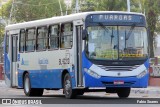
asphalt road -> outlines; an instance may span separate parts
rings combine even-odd
[[[7,88],[1,88],[0,93],[0,98],[10,98],[18,100],[32,99],[35,100],[41,100],[42,104],[137,104],[137,103],[141,104],[145,104],[146,103],[136,102],[139,101],[143,100],[147,101],[148,100],[153,101],[151,100],[159,101],[159,105],[160,103],[160,95],[155,95],[149,94],[151,95],[143,94],[137,94],[131,93],[129,97],[130,98],[122,99],[118,98],[117,94],[110,94],[103,92],[95,92],[85,93],[85,94],[81,96],[77,96],[77,98],[75,99],[66,99],[62,93],[62,90],[57,91],[49,90],[50,91],[46,90],[44,91],[44,95],[41,97],[28,97],[24,95],[23,89]]]
[[[23,107],[21,106],[17,103],[19,99],[20,100],[25,101],[25,100],[30,101],[34,101],[36,100],[43,104],[53,104],[51,105],[46,105],[48,106],[42,105],[32,105],[32,107],[39,107],[41,106],[48,107],[52,106],[53,107],[53,105],[57,107],[56,104],[58,104],[58,107],[62,105],[63,106],[68,107],[69,104],[69,107],[73,106],[74,107],[85,107],[83,106],[92,107],[97,106],[99,107],[105,105],[105,106],[109,104],[109,106],[107,107],[110,107],[110,104],[115,107],[115,106],[122,107],[121,104],[123,105],[123,104],[128,105],[128,104],[130,105],[126,107],[133,107],[131,104],[134,104],[134,107],[139,107],[137,104],[140,105],[145,104],[146,106],[144,107],[152,107],[159,106],[160,104],[160,94],[154,94],[138,93],[136,94],[132,92],[131,93],[129,97],[130,98],[122,99],[118,98],[117,94],[111,94],[103,92],[94,92],[86,93],[82,96],[77,96],[77,98],[75,99],[66,99],[62,93],[62,90],[57,91],[49,90],[45,90],[43,96],[41,97],[28,97],[24,95],[23,89],[9,88],[4,85],[0,85],[0,104],[3,101],[1,99],[10,99],[14,102],[11,103],[16,103],[12,106],[19,107]],[[1,106],[9,107],[11,106],[5,105],[0,105]],[[156,103],[157,101],[158,103],[158,104]],[[23,105],[23,106],[27,106],[25,105]],[[124,107],[126,106],[122,106]],[[113,105],[114,104],[116,105]]]

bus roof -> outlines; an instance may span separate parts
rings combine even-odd
[[[64,16],[58,16],[50,18],[43,19],[32,21],[19,23],[6,26],[5,30],[7,31],[8,30],[16,30],[24,28],[31,28],[39,26],[49,25],[61,23],[70,22],[76,20],[85,19],[86,16],[90,14],[98,14],[103,13],[101,14],[108,13],[118,13],[125,14],[129,14],[144,15],[140,13],[131,12],[117,11],[94,11],[92,12],[85,12],[73,14]]]

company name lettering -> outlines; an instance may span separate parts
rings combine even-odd
[[[125,21],[131,21],[132,19],[132,15],[100,15],[99,18],[99,20],[112,20]]]
[[[39,64],[48,64],[48,59],[44,58],[40,59],[38,61]]]

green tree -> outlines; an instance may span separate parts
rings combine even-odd
[[[12,0],[9,0],[6,4],[2,5],[0,9],[0,15],[3,19],[4,21],[5,19],[6,24],[8,22],[11,8],[12,4]]]
[[[99,1],[95,0],[80,0],[80,5],[82,13],[84,11],[123,11],[127,10],[127,6],[126,2],[123,1],[125,0],[97,0]],[[72,8],[76,7],[75,6],[75,0],[72,0]]]
[[[12,13],[12,21],[17,22],[15,23],[26,21],[28,21],[40,19],[52,17],[57,15],[61,15],[61,12],[59,4],[59,0],[15,0],[15,3],[13,4]],[[3,6],[3,14],[4,18],[8,19],[9,17],[12,5],[12,0],[10,0],[8,3]],[[62,10],[65,10],[65,5],[64,0],[60,0],[62,8]]]
[[[123,1],[125,0],[100,0],[98,3],[97,9],[96,10],[112,11],[126,11],[127,10],[127,6],[126,2]]]
[[[154,44],[153,45],[154,35],[155,30],[156,32],[157,25],[159,22],[158,18],[159,20],[160,11],[159,9],[160,5],[160,0],[153,0],[155,1],[151,0],[145,0],[145,4],[146,8],[145,6],[146,14],[146,15],[148,26],[150,30],[149,43],[150,41],[150,57],[154,57],[154,50],[153,46]]]
[[[7,24],[8,24],[10,17],[10,12],[12,12],[11,22],[16,23],[27,21],[37,20],[40,19],[47,18],[59,15],[61,15],[60,5],[59,4],[59,0],[14,0],[15,1],[13,5],[13,0],[10,0],[7,3],[0,7],[0,17],[3,17],[3,21],[4,19]],[[0,36],[0,41],[1,43],[2,39],[4,32],[4,26],[1,25]],[[62,10],[65,11],[65,5],[64,0],[60,0],[61,4]]]
[[[3,40],[4,32],[4,28],[6,23],[4,23],[8,20],[4,17],[4,13],[6,15],[4,12],[4,10],[7,11],[11,11],[7,9],[10,9],[8,8],[8,4],[4,4],[6,5],[1,5],[0,10],[0,45]],[[1,4],[2,2],[2,0],[0,2]]]

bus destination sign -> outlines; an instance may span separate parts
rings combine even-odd
[[[108,22],[108,23],[113,22],[126,23],[124,22],[137,23],[143,23],[144,17],[143,16],[130,14],[129,15],[127,14],[105,14],[101,15],[92,15],[91,18],[93,22]]]

